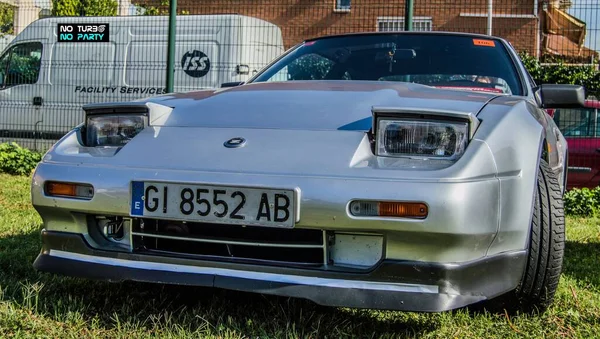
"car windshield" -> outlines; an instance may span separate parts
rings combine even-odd
[[[522,95],[522,87],[514,64],[505,46],[497,40],[477,38],[472,36],[444,34],[368,34],[332,37],[306,42],[290,52],[253,79],[251,82],[291,81],[304,80],[353,80],[410,82],[439,87]]]

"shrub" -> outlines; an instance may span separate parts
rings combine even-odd
[[[568,215],[579,216],[590,216],[596,214],[600,205],[600,186],[593,189],[585,188],[574,188],[565,193],[564,198],[565,213]]]
[[[546,62],[553,62],[553,65],[542,65],[538,59],[524,52],[520,52],[520,57],[525,67],[529,72],[537,84],[553,83],[560,84],[574,84],[584,86],[587,96],[600,96],[600,73],[595,67],[583,65],[567,65],[565,59],[556,57],[552,58],[547,58]]]
[[[42,158],[42,154],[19,146],[19,145],[13,142],[11,143],[4,143],[0,144],[0,172],[16,175],[29,175],[34,170],[38,163]]]

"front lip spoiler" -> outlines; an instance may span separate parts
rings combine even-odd
[[[414,262],[386,261],[370,274],[342,274],[323,271],[315,277],[299,274],[263,272],[260,266],[253,270],[241,270],[234,264],[226,268],[209,266],[185,265],[144,260],[144,256],[94,250],[88,246],[81,234],[43,231],[44,248],[34,263],[34,268],[41,271],[91,279],[119,282],[128,280],[145,282],[213,287],[249,292],[308,299],[325,306],[425,312],[438,312],[460,308],[498,296],[515,288],[520,281],[526,260],[526,251],[512,252],[460,265],[425,264]],[[47,243],[62,243],[61,247],[47,248]],[[390,272],[396,272],[394,281],[389,279]]]

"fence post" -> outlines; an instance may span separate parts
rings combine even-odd
[[[405,21],[404,19],[405,25],[405,31],[412,31],[413,29],[413,18],[414,0],[405,0]]]
[[[492,31],[493,16],[493,0],[488,0],[487,7],[487,35],[490,35],[491,37],[493,30]]]
[[[167,63],[166,86],[166,93],[173,93],[174,71],[175,44],[176,25],[177,5],[177,0],[169,0],[169,26],[168,30]]]

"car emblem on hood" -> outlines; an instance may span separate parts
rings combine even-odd
[[[224,143],[224,146],[228,148],[236,148],[241,147],[245,145],[246,141],[244,138],[240,137],[236,137],[231,139],[230,139]]]

